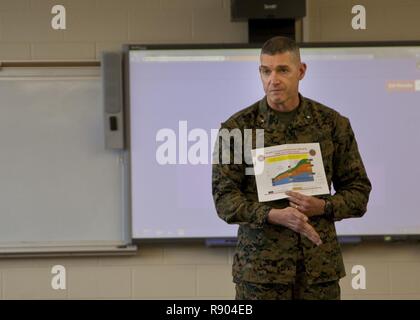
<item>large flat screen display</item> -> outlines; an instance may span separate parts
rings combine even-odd
[[[236,236],[237,227],[220,220],[216,213],[211,190],[211,156],[216,134],[220,124],[233,114],[262,98],[264,94],[258,70],[260,50],[251,48],[172,48],[132,46],[128,52],[130,124],[132,223],[133,239],[195,238],[228,238]],[[336,222],[338,235],[420,235],[420,214],[418,205],[420,178],[420,165],[415,164],[420,155],[420,45],[326,46],[324,47],[305,47],[301,49],[302,60],[308,65],[306,75],[300,84],[300,94],[331,107],[350,119],[368,175],[373,185],[367,212],[364,217]]]

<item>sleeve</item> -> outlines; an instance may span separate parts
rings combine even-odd
[[[242,143],[239,145],[234,143],[233,139],[225,134],[220,134],[223,128],[229,130],[233,128],[225,127],[222,123],[222,127],[219,132],[213,153],[212,174],[212,192],[215,205],[218,216],[229,224],[247,224],[253,228],[262,228],[267,222],[268,211],[272,210],[270,206],[248,199],[243,192],[243,187],[245,180],[245,171],[246,167],[242,153]],[[235,157],[240,152],[240,161],[234,161]],[[230,158],[227,164],[223,151]]]
[[[329,197],[333,210],[333,217],[335,221],[339,221],[343,219],[363,216],[367,209],[367,205],[372,187],[359,152],[355,136],[348,119],[339,115],[336,124],[333,136],[334,147],[333,164],[333,171],[332,182],[336,193]]]

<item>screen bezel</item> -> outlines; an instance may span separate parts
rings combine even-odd
[[[129,184],[128,204],[130,215],[130,221],[132,216],[131,181],[131,148],[130,139],[131,135],[130,122],[130,94],[129,81],[130,77],[129,70],[129,55],[130,51],[165,50],[183,50],[206,49],[260,49],[264,43],[208,43],[210,44],[201,43],[197,44],[193,43],[173,44],[152,44],[126,44],[122,45],[123,53],[124,74],[123,78],[124,98],[123,105],[125,112],[125,134],[126,144],[129,154],[128,160]],[[300,48],[337,48],[402,47],[420,47],[420,40],[405,40],[403,41],[375,41],[353,42],[303,42],[297,43]],[[135,238],[131,233],[131,237],[135,243],[161,243],[177,241],[178,242],[191,242],[204,241],[209,246],[234,246],[236,237],[215,238],[207,237],[185,238]],[[357,243],[363,240],[387,242],[400,241],[413,241],[417,242],[420,238],[420,234],[385,234],[381,235],[336,235],[341,243]]]

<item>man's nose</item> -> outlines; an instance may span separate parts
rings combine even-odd
[[[281,83],[281,79],[280,75],[276,72],[272,72],[270,81],[272,84],[276,84],[276,85]]]

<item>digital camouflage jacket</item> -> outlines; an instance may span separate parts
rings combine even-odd
[[[236,128],[243,134],[245,129],[252,129],[253,136],[257,129],[264,129],[264,147],[293,143],[306,143],[319,142],[328,184],[331,191],[331,182],[335,191],[334,195],[318,196],[322,198],[329,198],[333,208],[333,216],[316,216],[309,219],[309,223],[313,226],[320,236],[323,243],[318,247],[306,238],[285,227],[267,223],[267,216],[271,208],[284,208],[288,206],[288,199],[258,203],[255,175],[245,175],[245,169],[253,166],[245,161],[246,154],[242,154],[242,163],[233,163],[233,156],[235,152],[231,138],[220,137],[215,149],[216,160],[212,166],[212,192],[218,216],[230,224],[239,224],[238,241],[233,263],[233,276],[235,282],[244,281],[258,283],[293,283],[296,273],[296,262],[299,254],[303,253],[306,275],[309,283],[318,283],[336,280],[346,275],[340,248],[337,238],[334,222],[347,218],[360,217],[366,212],[371,186],[362,161],[354,134],[348,119],[329,107],[300,95],[300,103],[293,119],[287,127],[279,121],[274,111],[268,105],[265,97],[251,106],[236,113],[220,126],[231,131]],[[221,159],[224,147],[231,156],[231,164],[223,164]],[[252,139],[254,149],[256,139]]]

